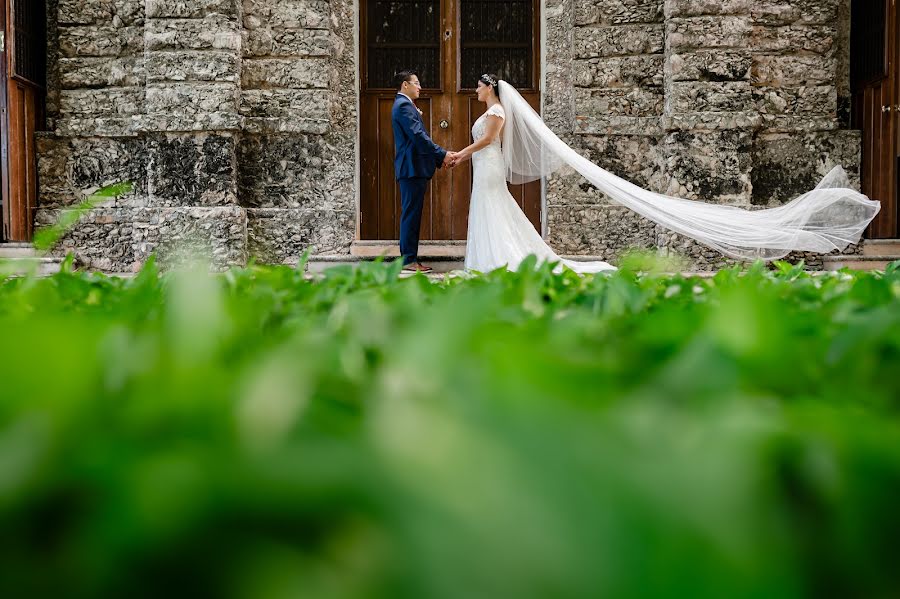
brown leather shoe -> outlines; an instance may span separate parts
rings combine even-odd
[[[408,272],[418,272],[427,273],[433,270],[431,267],[424,265],[418,262],[412,263],[403,266],[402,270]]]

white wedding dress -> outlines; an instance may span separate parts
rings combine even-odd
[[[546,177],[563,166],[569,166],[582,175],[609,198],[660,225],[698,241],[730,257],[742,260],[776,260],[793,251],[824,253],[843,249],[859,240],[868,225],[881,209],[879,203],[852,189],[844,169],[836,165],[814,189],[782,205],[770,209],[753,210],[668,196],[643,189],[590,162],[557,137],[512,85],[499,81],[500,104],[493,105],[472,127],[473,139],[478,140],[484,135],[488,116],[495,115],[505,120],[500,139],[472,155],[473,175],[465,265],[467,269],[485,272],[502,267],[516,269],[524,258],[533,253],[540,260],[557,262],[577,272],[597,272],[615,269],[607,263],[563,260],[551,250],[534,228],[507,189],[506,182],[518,184]]]
[[[577,272],[588,273],[615,270],[613,266],[605,262],[580,262],[562,259],[546,244],[508,190],[506,178],[506,167],[499,137],[487,146],[472,155],[473,178],[470,204],[465,264],[467,270],[487,272],[504,266],[511,270],[516,270],[521,262],[529,255],[535,255],[539,262],[558,262]],[[471,131],[476,142],[484,136],[488,117],[492,115],[505,119],[505,112],[502,105],[495,104],[476,120]]]

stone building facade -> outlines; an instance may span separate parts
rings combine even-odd
[[[132,271],[155,251],[165,261],[175,247],[198,244],[210,252],[216,266],[257,261],[289,264],[311,246],[318,255],[348,254],[357,235],[359,136],[358,3],[354,0],[48,0],[48,130],[37,139],[40,201],[36,222],[47,223],[99,186],[123,180],[134,182],[134,191],[89,212],[56,251],[72,251],[88,266],[114,272]],[[854,177],[859,167],[859,134],[849,129],[849,0],[545,0],[543,11],[542,112],[550,127],[590,159],[643,187],[683,197],[749,207],[775,205],[811,188],[833,165],[842,164]],[[579,176],[563,172],[547,181],[545,215],[548,241],[559,253],[593,255],[612,260],[628,247],[655,248],[689,255],[696,268],[714,268],[727,262],[720,254],[664,230],[624,208],[613,205]]]

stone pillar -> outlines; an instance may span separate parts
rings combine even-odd
[[[663,0],[636,3],[611,2],[607,0],[558,0],[547,5],[547,46],[545,119],[554,131],[592,161],[643,187],[659,190],[661,184],[660,119],[663,109]],[[547,204],[550,244],[561,254],[598,255],[610,260],[629,247],[655,248],[656,239],[655,225],[626,208],[611,203],[579,174],[564,168],[548,180]]]
[[[134,191],[88,212],[62,242],[58,252],[73,251],[86,266],[114,272],[129,272],[139,267],[153,251],[166,263],[175,249],[197,246],[217,268],[246,262],[246,213],[237,203],[235,138],[241,124],[237,108],[240,67],[239,0],[111,0],[104,2],[61,0],[49,5],[49,44],[51,92],[48,99],[48,120],[54,131],[38,138],[38,164],[41,188],[37,224],[54,223],[60,212],[102,186],[127,180],[134,184]]]
[[[751,69],[754,99],[761,121],[753,143],[752,203],[761,206],[778,205],[810,189],[836,165],[843,165],[854,185],[858,185],[861,141],[859,132],[847,130],[839,112],[839,91],[849,96],[849,54],[846,46],[849,42],[849,4],[843,0],[799,0],[789,3],[779,0],[755,0],[751,10],[753,59]],[[813,268],[821,265],[821,255],[796,253],[789,256],[789,260],[803,260]],[[859,247],[851,246],[844,253],[857,253]]]
[[[245,131],[239,147],[239,196],[248,213],[249,253],[263,262],[292,263],[310,246],[316,254],[347,254],[356,232],[357,101],[354,24],[358,18],[352,0],[310,0],[302,2],[244,0],[244,42],[240,111],[245,120]]]
[[[59,252],[74,251],[82,263],[109,271],[130,271],[134,263],[132,216],[135,208],[147,202],[146,143],[135,131],[145,107],[145,75],[143,55],[144,3],[132,0],[118,0],[100,3],[77,0],[52,0],[48,5],[48,85],[47,114],[50,131],[37,133],[39,206],[34,218],[38,227],[55,222],[61,213],[101,186],[127,180],[134,184],[134,192],[93,211],[62,242]]]
[[[752,143],[759,118],[754,104],[751,80],[751,0],[665,0],[666,35],[664,143],[664,193],[683,198],[748,207],[751,199]],[[662,249],[686,256],[693,262],[692,268],[722,267],[730,262],[716,251],[660,227],[657,242]]]
[[[246,212],[237,202],[237,161],[236,146],[241,124],[238,108],[240,95],[241,7],[239,0],[146,0],[146,24],[144,34],[144,57],[147,76],[146,93],[146,113],[141,119],[140,130],[147,140],[148,203],[135,222],[135,260],[141,262],[155,251],[165,263],[173,251],[198,251],[211,257],[214,268],[246,263]]]

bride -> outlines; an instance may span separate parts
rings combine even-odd
[[[774,208],[754,211],[667,196],[645,190],[599,167],[577,153],[554,134],[512,85],[486,73],[478,80],[477,99],[487,105],[487,110],[474,124],[472,130],[473,143],[454,155],[454,165],[471,158],[473,173],[465,264],[466,269],[486,272],[502,267],[515,270],[523,259],[532,253],[541,261],[558,262],[576,272],[591,273],[616,269],[606,262],[581,262],[561,259],[544,241],[508,191],[507,182],[519,184],[545,177],[564,165],[571,166],[612,200],[667,228],[692,238],[736,259],[747,260],[775,260],[795,250],[825,253],[843,249],[857,241],[880,208],[880,204],[849,188],[848,176],[840,166],[834,168],[814,189],[783,205]]]

